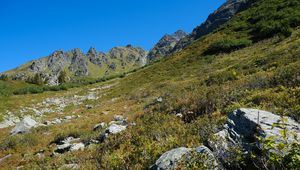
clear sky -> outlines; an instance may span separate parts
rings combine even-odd
[[[165,34],[174,32],[180,28],[189,33],[194,28],[205,20],[209,14],[219,7],[226,0],[0,0],[0,72],[14,68],[31,60],[47,56],[57,49],[61,49],[67,51],[75,48],[79,48],[86,52],[91,46],[94,47],[99,51],[106,51],[115,46],[124,46],[128,44],[141,47],[148,50]]]

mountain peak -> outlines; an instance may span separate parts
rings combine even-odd
[[[154,60],[160,57],[167,56],[169,55],[171,51],[177,43],[178,42],[183,38],[187,36],[188,34],[183,31],[183,30],[179,30],[174,33],[170,35],[171,34],[165,34],[159,41],[150,51],[147,57],[149,61]]]

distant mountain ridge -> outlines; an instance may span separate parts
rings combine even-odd
[[[55,85],[59,84],[58,79],[59,76],[62,71],[66,72],[67,75],[70,80],[75,79],[78,77],[88,77],[99,78],[101,77],[119,73],[123,73],[130,70],[144,66],[146,64],[146,60],[147,52],[139,47],[134,47],[130,45],[125,46],[127,47],[115,47],[111,49],[108,53],[99,52],[94,48],[90,48],[85,55],[81,50],[77,48],[67,52],[60,50],[55,51],[50,55],[46,57],[31,61],[13,70],[4,73],[17,80],[25,80],[39,73],[45,83],[51,85]]]

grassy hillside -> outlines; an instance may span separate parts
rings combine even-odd
[[[13,96],[7,98],[0,97],[4,102],[0,103],[1,112],[8,110],[16,111],[26,106],[31,106],[50,97],[72,96],[85,94],[95,88],[99,88],[97,92],[99,99],[92,101],[87,101],[80,105],[72,105],[60,113],[47,114],[43,119],[45,120],[59,116],[73,114],[82,116],[81,118],[61,125],[35,129],[32,133],[8,138],[10,128],[0,131],[0,157],[13,153],[12,158],[4,162],[2,167],[7,170],[11,167],[23,166],[30,169],[35,168],[58,168],[67,163],[77,163],[84,169],[144,169],[149,167],[162,153],[173,148],[182,146],[195,147],[207,141],[208,136],[216,131],[223,123],[227,113],[239,107],[245,107],[258,108],[280,114],[284,114],[294,117],[298,122],[300,118],[300,37],[299,18],[300,3],[295,0],[261,0],[249,9],[236,16],[228,23],[218,30],[196,41],[190,46],[173,56],[155,63],[152,65],[121,78],[60,92],[47,92],[42,94]],[[134,121],[137,126],[131,126],[123,133],[111,136],[103,143],[85,150],[52,157],[53,147],[50,142],[62,136],[77,135],[84,141],[99,135],[99,131],[92,131],[93,126],[100,122],[109,122],[115,114],[121,114],[128,117],[129,121]],[[43,149],[44,157],[40,157],[34,154]],[[163,97],[161,103],[151,104],[159,97]],[[183,119],[176,117],[176,112],[184,115]],[[91,109],[86,109],[86,103],[95,106]],[[100,88],[111,84],[112,88]],[[207,49],[213,49],[208,56]],[[102,114],[106,111],[110,114]]]

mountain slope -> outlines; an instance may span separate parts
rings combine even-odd
[[[6,111],[24,116],[28,114],[34,116],[40,123],[64,118],[66,116],[79,115],[79,117],[66,121],[60,124],[43,126],[33,129],[31,133],[14,136],[8,136],[11,128],[1,129],[0,134],[0,158],[13,154],[4,161],[1,168],[6,169],[21,166],[28,169],[51,168],[60,168],[68,166],[78,166],[82,169],[148,169],[164,153],[169,150],[180,147],[195,148],[206,143],[209,136],[217,132],[223,125],[227,113],[239,107],[247,107],[263,109],[279,114],[287,114],[299,121],[300,113],[300,76],[299,68],[300,62],[300,30],[299,26],[300,16],[299,10],[300,4],[298,0],[261,0],[248,9],[234,17],[217,31],[195,41],[183,50],[173,55],[136,72],[130,74],[123,78],[64,91],[32,95],[13,96],[6,98],[0,97],[0,109],[3,115],[9,115]],[[108,124],[115,116],[120,114],[127,118],[128,128],[121,133],[109,135],[102,143],[95,144],[90,142],[99,138],[107,128],[93,130],[94,126],[103,122]],[[68,137],[72,137],[81,142],[86,143],[84,150],[54,154],[57,144]],[[239,168],[253,168],[241,163],[258,162],[256,158],[241,159],[240,155],[234,155],[230,169]],[[34,108],[38,110],[51,109],[55,112],[47,113],[40,117],[29,109]],[[212,47],[219,47],[218,51],[227,47],[233,47],[229,50],[221,51],[207,55],[206,51]],[[244,47],[237,46],[240,39],[246,39],[253,42]],[[90,92],[97,97],[87,96],[94,100],[83,100]],[[286,26],[291,34],[287,34],[286,29],[277,29]],[[271,23],[276,23],[274,27],[270,27]],[[286,23],[281,23],[283,18]],[[266,28],[271,31],[267,33]]]

